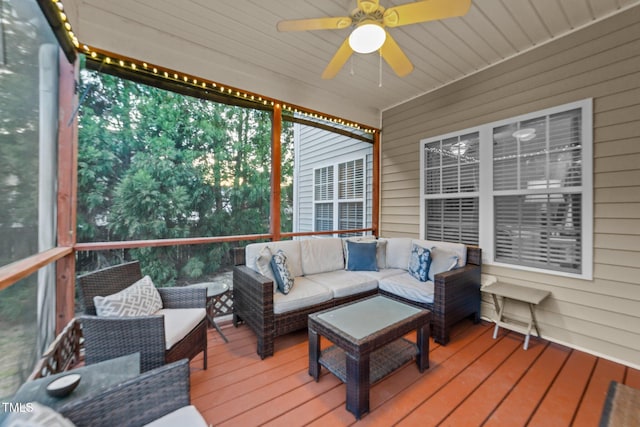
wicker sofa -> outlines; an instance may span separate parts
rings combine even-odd
[[[464,245],[402,238],[379,239],[378,251],[378,271],[345,271],[344,249],[345,241],[338,238],[316,238],[309,239],[251,244],[234,250],[235,267],[233,273],[233,322],[236,327],[241,321],[248,325],[257,335],[257,352],[261,359],[273,355],[275,338],[307,327],[307,318],[309,314],[379,293],[432,311],[432,335],[437,343],[444,345],[448,342],[451,326],[467,316],[479,322],[480,303],[481,248]],[[407,272],[411,248],[414,243],[427,247],[441,247],[457,251],[460,255],[459,264],[452,270],[436,274],[433,281],[421,282],[414,278]],[[283,250],[287,256],[295,281],[292,291],[287,295],[275,291],[273,279],[261,274],[256,262],[259,253],[267,245],[272,251]]]

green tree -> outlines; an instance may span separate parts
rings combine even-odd
[[[271,117],[269,112],[226,105],[190,97],[91,71],[84,70],[81,75],[83,88],[88,94],[81,108],[79,141],[78,240],[86,241],[140,240],[263,233],[269,230]],[[144,270],[158,283],[170,285],[181,279],[193,279],[217,271],[228,256],[227,244],[205,246],[141,248],[130,251],[130,256],[140,260]],[[85,269],[97,268],[96,259],[88,258],[91,262]]]

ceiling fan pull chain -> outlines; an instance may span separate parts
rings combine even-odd
[[[381,89],[382,85],[382,53],[383,52],[379,51],[379,86]]]
[[[354,63],[353,54],[350,59],[350,75],[353,76],[355,75],[354,67]]]

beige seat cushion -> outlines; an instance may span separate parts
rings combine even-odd
[[[308,279],[318,283],[331,290],[334,298],[338,298],[348,296],[367,291],[377,289],[378,284],[376,279],[361,272],[338,270],[338,271],[316,274],[309,276],[304,276]]]
[[[408,272],[404,269],[394,268],[385,268],[387,269],[382,269],[378,271],[367,271],[359,272],[359,274],[363,274],[374,279],[378,281],[385,278],[405,273]]]
[[[388,277],[380,280],[379,285],[380,289],[401,297],[417,302],[430,304],[433,303],[434,297],[434,283],[431,281],[422,282],[413,277],[407,272],[401,274]]]
[[[153,314],[164,316],[165,337],[166,343],[166,349],[168,350],[183,338],[201,322],[206,317],[206,310],[203,308],[181,308],[179,309],[162,309]]]
[[[185,406],[162,417],[157,419],[146,425],[146,427],[173,427],[178,426],[201,427],[207,427],[208,425],[197,409],[192,405]]]
[[[311,280],[305,277],[296,277],[294,280],[294,285],[289,293],[285,295],[279,292],[274,294],[274,314],[283,313],[311,306],[328,301],[333,297],[332,291],[318,283]]]

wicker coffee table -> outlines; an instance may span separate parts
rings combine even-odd
[[[415,357],[419,371],[422,372],[429,367],[429,340],[431,311],[421,309],[381,296],[376,296],[309,315],[309,374],[318,382],[322,365],[347,385],[346,408],[358,419],[369,410],[369,392],[370,386]],[[321,351],[320,349],[320,336],[324,336],[335,345]],[[401,338],[412,330],[417,330],[417,344]]]

